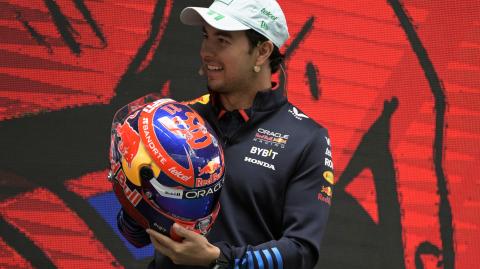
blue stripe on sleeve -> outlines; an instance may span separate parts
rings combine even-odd
[[[247,264],[246,263],[247,261],[244,256],[242,259],[235,259],[235,264],[234,269],[243,269],[247,268],[246,266]]]
[[[272,257],[270,253],[267,249],[266,249],[262,250],[262,251],[266,258],[268,265],[268,269],[272,269],[274,268],[273,266],[273,262]]]
[[[245,258],[241,258],[243,259],[235,259],[234,269],[245,269],[246,267],[246,262]]]
[[[248,269],[254,269],[254,264],[253,260],[252,253],[251,251],[247,251],[248,261]]]
[[[260,269],[264,269],[264,265],[263,260],[261,256],[259,251],[257,250],[253,252],[255,253],[254,254],[257,261],[258,267]]]
[[[283,264],[282,257],[279,251],[275,246],[273,249],[272,247],[272,250],[274,254],[277,261],[278,267],[278,269],[283,269]]]

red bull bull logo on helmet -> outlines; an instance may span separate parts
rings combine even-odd
[[[138,132],[133,129],[129,122],[129,120],[135,119],[140,111],[137,112],[128,117],[122,124],[118,124],[116,128],[116,132],[120,140],[118,146],[118,150],[126,161],[130,167],[132,161],[137,154],[140,142],[140,138]]]
[[[214,160],[210,161],[203,167],[198,169],[198,175],[199,177],[196,178],[196,187],[201,187],[209,185],[214,183],[222,178],[224,173],[224,167],[222,166],[219,158],[215,158]],[[207,178],[202,178],[201,176],[207,176]]]

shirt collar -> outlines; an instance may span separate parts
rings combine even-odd
[[[283,104],[287,101],[287,97],[285,96],[284,91],[280,86],[275,88],[270,88],[257,92],[253,102],[252,107],[245,109],[241,109],[229,112],[232,113],[239,113],[244,121],[246,122],[250,120],[256,112],[263,112],[275,109]],[[211,96],[210,101],[212,105],[217,116],[217,119],[221,119],[225,114],[229,113],[222,105],[219,99],[219,95],[214,92],[209,93]],[[275,87],[276,83],[271,86]]]

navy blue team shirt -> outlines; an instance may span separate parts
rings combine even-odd
[[[283,90],[279,88],[275,90],[269,89],[257,93],[251,108],[245,110],[225,111],[214,94],[209,95],[208,102],[194,102],[190,104],[213,128],[223,145],[226,168],[226,180],[220,196],[221,211],[207,238],[213,244],[219,247],[224,256],[229,260],[231,268],[246,268],[250,269],[277,268],[313,268],[317,261],[331,203],[333,183],[333,167],[330,140],[326,129],[311,119],[287,100]],[[142,246],[150,243],[149,237],[144,230],[121,210],[117,218],[120,231],[133,245]],[[150,269],[189,268],[203,268],[198,267],[174,265],[168,257],[155,252],[155,258],[150,265]]]

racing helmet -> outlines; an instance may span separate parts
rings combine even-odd
[[[220,208],[219,197],[224,181],[225,167],[222,147],[210,126],[193,110],[188,105],[154,95],[148,95],[129,104],[117,111],[112,124],[111,133],[109,178],[113,185],[114,191],[125,212],[144,228],[152,228],[176,240],[180,240],[171,227],[175,222],[188,229],[204,235],[209,231],[216,218]]]

